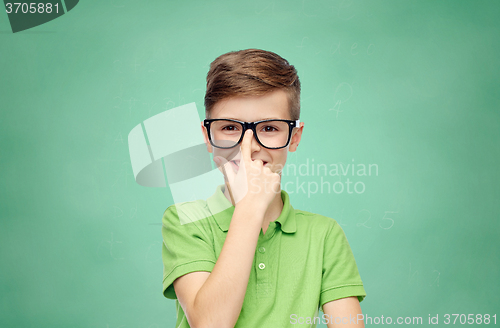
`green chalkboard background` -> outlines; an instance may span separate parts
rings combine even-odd
[[[286,176],[293,207],[329,216],[341,223],[355,255],[368,297],[360,304],[364,313],[372,317],[422,317],[425,325],[429,315],[438,315],[442,327],[445,313],[500,315],[500,172],[500,101],[499,94],[500,64],[500,3],[493,1],[289,1],[147,1],[113,0],[105,1],[83,1],[65,15],[32,29],[13,34],[6,13],[0,11],[0,216],[0,327],[174,327],[176,313],[173,301],[162,296],[161,219],[164,210],[174,202],[169,188],[146,188],[136,183],[131,167],[127,136],[131,129],[153,115],[195,101],[201,122],[204,117],[203,98],[209,63],[222,53],[254,47],[277,52],[297,68],[302,83],[301,120],[306,123],[298,152],[289,154],[288,164],[357,165],[372,165],[371,175],[301,175],[307,191],[293,189],[295,177]],[[336,191],[310,192],[323,181],[338,183]]]

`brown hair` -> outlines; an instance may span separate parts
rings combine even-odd
[[[207,87],[204,101],[206,114],[206,119],[210,118],[210,114],[213,107],[216,103],[224,99],[236,96],[259,96],[280,89],[284,90],[288,97],[289,107],[291,119],[295,120],[299,119],[300,113],[300,82],[295,67],[289,64],[287,60],[272,52],[258,49],[248,49],[244,50],[229,52],[218,57],[210,64],[210,69],[207,75]]]

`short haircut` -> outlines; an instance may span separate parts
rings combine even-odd
[[[288,98],[290,115],[292,120],[297,120],[300,116],[300,82],[295,67],[282,57],[273,52],[257,49],[245,49],[247,50],[234,51],[226,53],[216,58],[210,65],[210,69],[207,75],[207,87],[204,102],[207,120],[209,118],[214,105],[221,100],[238,96],[260,96],[281,88],[287,94]]]

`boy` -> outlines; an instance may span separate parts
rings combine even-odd
[[[205,201],[199,200],[170,206],[164,213],[162,231],[163,240],[162,255],[164,266],[163,292],[165,297],[176,299],[177,317],[176,327],[280,327],[301,326],[314,327],[321,321],[329,327],[364,327],[359,302],[366,296],[351,249],[341,228],[333,219],[292,208],[287,192],[280,189],[281,175],[289,151],[294,152],[300,142],[304,124],[299,122],[300,106],[300,83],[295,68],[275,53],[256,49],[248,49],[221,55],[212,62],[207,77],[207,89],[205,98],[206,118],[201,126],[208,152],[214,153],[214,160],[225,177],[225,184],[217,187],[215,194]],[[180,223],[180,211],[192,221],[185,224]],[[317,317],[320,306],[326,315]]]

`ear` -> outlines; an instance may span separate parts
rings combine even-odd
[[[295,128],[292,132],[292,135],[289,147],[289,152],[295,152],[300,142],[303,130],[304,124],[303,122],[300,122],[300,126],[299,128]]]
[[[207,151],[210,153],[212,153],[212,147],[208,138],[208,135],[206,127],[203,124],[203,122],[201,122],[201,128],[204,139],[205,145],[206,143]]]

